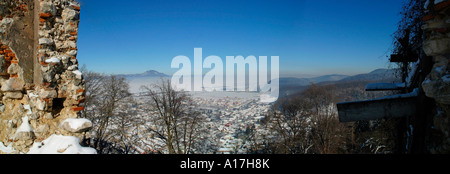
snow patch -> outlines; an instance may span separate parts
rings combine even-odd
[[[443,82],[448,83],[450,83],[450,75],[446,75],[442,77]]]
[[[32,132],[34,131],[30,124],[29,124],[28,120],[28,116],[24,116],[22,119],[22,123],[18,129],[16,130],[16,134],[20,132]]]
[[[28,94],[29,98],[35,98],[40,96],[35,94],[31,92]]]
[[[412,81],[412,79],[415,74],[420,62],[420,59],[417,60],[417,61],[411,64],[411,68],[408,74],[406,79],[407,85],[408,86],[410,86]]]
[[[414,90],[412,92],[404,94],[398,94],[390,96],[387,96],[380,98],[374,100],[389,99],[395,99],[402,98],[417,97],[418,95],[418,88],[414,88]]]
[[[51,58],[44,61],[47,63],[60,63],[60,60],[59,59],[55,57],[51,57]]]
[[[69,6],[75,6],[79,7],[81,5],[77,2],[73,2],[69,1]]]
[[[261,94],[260,97],[260,102],[263,103],[271,103],[277,101],[278,97],[274,97],[268,94]]]
[[[26,114],[29,115],[33,114],[32,113],[30,105],[23,105],[23,108],[27,110],[28,110]]]
[[[442,2],[446,0],[435,0],[434,3],[435,4],[441,3]]]
[[[427,9],[427,7],[428,7],[430,3],[429,0],[427,0],[424,5],[424,8]],[[446,0],[435,0],[434,3],[435,5],[440,3]]]
[[[93,123],[89,120],[84,118],[68,118],[64,120],[61,124],[62,125],[67,122],[71,128],[77,130],[75,129],[80,129],[83,125],[83,124],[87,123],[91,124]]]
[[[76,78],[81,79],[82,77],[82,72],[78,70],[73,71],[71,72],[74,73],[76,76]]]
[[[57,135],[54,134],[45,140],[41,142],[34,142],[33,146],[32,146],[27,154],[95,154],[97,153],[95,149],[88,147],[83,147],[79,145],[79,138],[73,136],[69,136]]]
[[[53,41],[47,38],[40,38],[39,40],[39,44],[42,45],[50,45],[54,42]]]
[[[14,148],[12,147],[12,143],[11,143],[6,147],[1,141],[0,143],[0,151],[2,151],[4,153],[9,154],[15,152]]]
[[[388,96],[386,96],[379,98],[368,100],[363,100],[366,101],[374,101],[390,99],[395,99],[406,98],[417,97],[419,92],[418,89],[419,88],[414,88],[414,90],[412,92],[404,94],[399,94]],[[360,102],[362,101],[350,101],[348,102],[340,102],[337,104],[344,104]]]
[[[433,70],[441,74],[443,73],[445,69],[444,70],[444,66],[438,66],[440,67],[435,67]]]
[[[82,75],[81,71],[77,70],[73,71],[72,72],[77,75]]]

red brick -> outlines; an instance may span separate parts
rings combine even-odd
[[[51,15],[51,13],[40,13],[39,17],[40,15],[40,18],[49,18]]]
[[[84,107],[75,107],[71,109],[74,111],[79,111],[84,110]]]
[[[27,6],[23,4],[21,5],[15,9],[20,10],[26,12],[28,11]]]
[[[73,5],[72,6],[75,10],[80,11],[82,9],[80,7]]]
[[[69,21],[69,25],[71,25],[73,27],[77,27],[77,24],[70,22]]]

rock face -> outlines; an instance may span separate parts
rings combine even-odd
[[[33,144],[40,143],[53,135],[74,137],[78,140],[89,136],[88,130],[92,127],[92,123],[85,119],[79,119],[80,112],[84,108],[79,105],[84,101],[84,80],[82,74],[78,69],[78,63],[76,58],[77,52],[78,29],[80,12],[80,4],[74,0],[20,0],[16,1],[6,0],[0,0],[0,115],[0,142],[14,149],[14,153],[27,153]],[[5,153],[0,150],[0,154]]]
[[[426,36],[423,43],[423,49],[425,53],[433,59],[433,66],[431,71],[427,76],[425,80],[422,84],[422,87],[427,97],[433,98],[436,102],[437,105],[436,114],[433,119],[433,127],[435,132],[432,139],[433,143],[429,148],[430,153],[450,153],[450,134],[449,136],[450,125],[449,121],[450,115],[450,65],[450,13],[449,15],[450,7],[450,0],[439,1],[435,0],[435,1],[428,0],[426,8],[427,15],[424,18],[424,24],[422,27]]]

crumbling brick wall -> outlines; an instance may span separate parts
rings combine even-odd
[[[0,0],[0,83],[1,87],[0,94],[0,142],[6,145],[11,143],[17,153],[26,153],[34,142],[40,142],[53,134],[82,137],[87,135],[86,131],[93,125],[86,124],[76,129],[62,123],[69,118],[78,118],[80,110],[85,109],[78,105],[84,101],[85,92],[83,76],[78,69],[77,54],[77,46],[78,28],[80,16],[80,4],[74,0]]]

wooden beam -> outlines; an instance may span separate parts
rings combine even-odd
[[[413,116],[416,112],[416,96],[410,96],[412,97],[398,98],[392,98],[371,100],[350,102],[346,102],[338,103],[337,105],[339,117],[339,122],[350,122],[364,120],[373,120],[381,118],[400,117]]]

